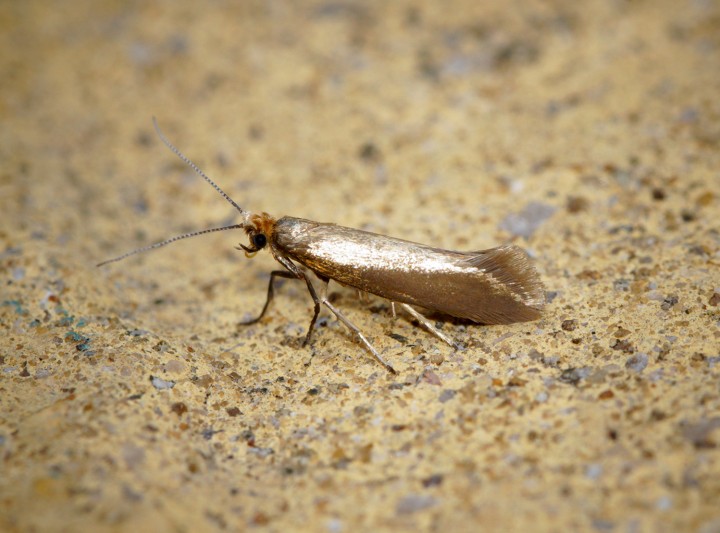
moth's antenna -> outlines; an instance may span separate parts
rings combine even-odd
[[[139,248],[114,258],[107,260],[97,264],[97,268],[107,264],[120,261],[130,256],[167,245],[180,240],[205,234],[233,229],[240,229],[246,227],[242,224],[236,224],[227,226],[202,230],[176,236],[158,243]]]
[[[221,196],[231,204],[247,219],[248,213],[245,211],[233,200],[211,179],[195,164],[188,158],[166,138],[161,130],[155,117],[153,115],[152,119],[154,127],[161,141],[174,153],[215,189]]]

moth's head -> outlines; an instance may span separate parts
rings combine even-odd
[[[272,239],[276,223],[276,219],[267,213],[263,213],[250,215],[245,223],[244,227],[249,239],[249,246],[240,244],[238,249],[244,250],[247,257],[251,257],[266,246]]]

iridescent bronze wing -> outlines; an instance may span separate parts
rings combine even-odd
[[[405,303],[486,324],[503,324],[538,319],[545,302],[544,287],[536,271],[521,248],[510,245],[480,251],[466,252],[451,251],[355,229],[291,217],[284,217],[278,220],[270,244],[281,254],[325,277],[355,288],[398,302]]]

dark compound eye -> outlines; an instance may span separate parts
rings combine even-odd
[[[252,240],[254,247],[259,250],[265,247],[267,243],[267,239],[266,235],[262,233],[258,233],[258,234],[253,235]]]

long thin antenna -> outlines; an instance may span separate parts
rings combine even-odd
[[[136,249],[117,257],[98,263],[97,268],[107,264],[120,261],[130,256],[167,245],[180,240],[205,234],[233,229],[240,229],[246,227],[242,224],[236,224],[227,226],[207,229],[179,235],[157,243]]]
[[[211,179],[195,164],[188,158],[166,138],[161,130],[155,117],[153,115],[152,119],[154,127],[161,141],[174,153],[215,189],[221,196],[231,204],[246,218],[247,218],[248,213],[244,210],[233,200]]]

